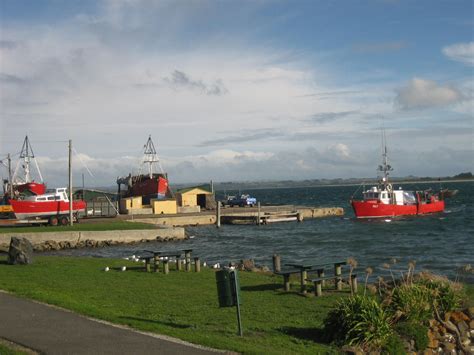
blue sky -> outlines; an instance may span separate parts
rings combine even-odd
[[[155,1],[133,0],[87,1],[17,1],[1,0],[0,5],[0,157],[18,152],[25,134],[29,135],[46,179],[52,185],[60,184],[64,178],[66,159],[64,140],[72,139],[76,151],[75,174],[85,173],[92,185],[113,185],[116,177],[138,169],[141,149],[149,134],[154,138],[163,166],[173,182],[296,179],[374,176],[380,153],[380,126],[385,125],[394,175],[444,176],[473,170],[473,81],[474,57],[472,1],[406,1],[402,0],[330,1]]]

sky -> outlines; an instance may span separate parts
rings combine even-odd
[[[473,135],[474,109],[474,10],[472,1],[454,0],[316,0],[312,1],[148,0],[29,0],[0,0],[0,161],[10,152],[16,165],[24,137],[28,135],[44,179],[50,187],[67,185],[68,140],[72,139],[74,182],[80,186],[83,173],[87,186],[115,186],[116,177],[139,172],[144,145],[151,134],[163,168],[172,183],[195,183],[209,181],[256,181],[375,177],[381,158],[381,128],[385,127],[390,162],[394,176],[447,176],[474,170]],[[5,178],[9,172],[0,163],[0,175]]]

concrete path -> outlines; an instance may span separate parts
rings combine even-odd
[[[0,291],[0,337],[34,350],[44,354],[156,354],[216,354],[217,351],[196,346],[176,339],[134,331],[129,329],[90,319],[68,311],[36,302],[19,298]]]

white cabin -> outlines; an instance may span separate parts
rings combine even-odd
[[[405,205],[416,204],[416,199],[415,195],[413,191],[405,191],[401,189],[401,187],[397,190],[392,190],[392,184],[387,184],[386,188],[382,188],[375,186],[362,193],[365,201],[376,201],[383,204],[388,204]]]
[[[29,201],[41,202],[45,202],[58,201],[69,202],[68,196],[67,193],[67,188],[57,188],[55,189],[48,189],[45,194],[40,195],[36,195],[25,197],[24,200]]]

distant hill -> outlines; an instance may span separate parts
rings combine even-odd
[[[357,185],[363,183],[376,183],[378,179],[371,177],[373,178],[350,178],[344,179],[340,178],[330,179],[317,179],[295,180],[284,180],[278,181],[264,180],[260,181],[226,182],[214,182],[214,189],[219,191],[228,190],[245,190],[265,188],[280,188],[303,187],[318,186],[341,185]],[[467,180],[474,180],[474,175],[470,172],[464,172],[453,176],[437,177],[418,177],[414,176],[400,177],[391,177],[391,181],[400,183],[403,182],[419,182],[442,181]],[[172,184],[171,187],[174,190],[184,187],[195,185],[200,185],[200,183],[193,184]]]

